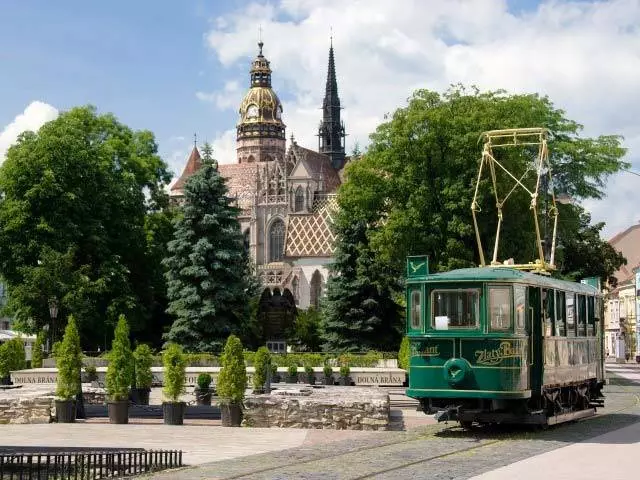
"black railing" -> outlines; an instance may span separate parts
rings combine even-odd
[[[123,477],[163,470],[182,466],[182,451],[168,450],[147,450],[132,449],[128,450],[90,451],[60,451],[40,453],[31,452],[27,453],[0,453],[0,480],[47,480],[51,479],[60,480],[86,480]]]

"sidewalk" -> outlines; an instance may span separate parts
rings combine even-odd
[[[544,478],[559,480],[572,480],[578,478],[582,480],[612,480],[633,478],[637,472],[637,456],[640,451],[640,422],[591,439],[587,441],[574,444],[558,449],[521,461],[503,467],[472,478],[474,480],[537,480]]]

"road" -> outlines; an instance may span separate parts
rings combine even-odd
[[[637,452],[640,439],[640,369],[634,365],[612,365],[610,370],[614,375],[606,389],[606,406],[595,417],[541,431],[521,430],[517,429],[494,431],[483,429],[466,432],[455,425],[430,425],[403,432],[386,432],[382,435],[365,435],[347,440],[317,445],[309,445],[266,454],[221,461],[192,468],[156,474],[149,478],[182,480],[203,479],[249,479],[262,480],[289,479],[467,479],[473,477],[484,480],[498,478],[560,478],[554,464],[560,462],[567,472],[582,479],[603,478],[603,472],[607,471],[606,479],[626,478],[632,474],[630,462],[634,457],[629,451]],[[627,463],[609,462],[609,458],[626,457]],[[584,454],[589,456],[589,468],[581,459]],[[614,449],[616,457],[610,456]]]

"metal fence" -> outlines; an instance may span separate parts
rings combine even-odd
[[[0,453],[0,480],[72,480],[85,480],[124,477],[178,467],[182,467],[182,451],[170,450],[113,450],[109,451],[77,451],[45,453]]]

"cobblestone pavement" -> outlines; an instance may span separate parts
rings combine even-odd
[[[379,432],[324,444],[304,444],[300,447],[262,455],[256,455],[152,475],[147,478],[184,480],[201,479],[253,479],[258,480],[303,479],[348,479],[352,480],[369,478],[382,479],[466,479],[527,458],[625,427],[640,421],[640,383],[635,382],[635,375],[640,372],[634,365],[612,367],[613,374],[606,389],[606,408],[601,409],[595,417],[541,431],[514,429],[462,431],[456,424],[420,426],[409,431]]]

